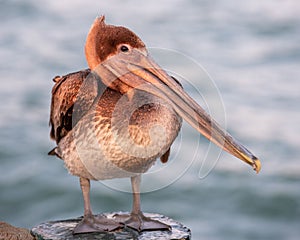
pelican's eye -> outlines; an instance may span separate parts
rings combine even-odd
[[[121,45],[120,48],[121,51],[124,52],[128,52],[129,51],[129,47],[125,45]]]

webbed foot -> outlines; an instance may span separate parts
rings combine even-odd
[[[115,221],[111,219],[109,219],[102,215],[99,215],[95,216],[91,215],[89,216],[85,216],[79,224],[74,228],[73,233],[74,234],[78,234],[96,232],[108,232],[120,229],[124,227],[124,225]]]
[[[146,231],[166,230],[171,230],[171,226],[168,225],[156,220],[150,218],[145,216],[142,212],[138,213],[139,214],[131,213],[129,216],[128,214],[122,215],[115,215],[114,217],[117,221],[122,223],[126,226],[139,232]]]

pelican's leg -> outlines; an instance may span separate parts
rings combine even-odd
[[[81,222],[74,228],[73,233],[76,234],[92,232],[112,231],[123,227],[123,225],[111,219],[106,218],[106,217],[101,215],[95,216],[92,214],[90,202],[90,180],[85,178],[80,178],[80,184],[83,196],[84,204],[84,216]]]
[[[144,216],[141,210],[140,199],[140,186],[141,176],[139,175],[131,178],[132,189],[133,193],[133,202],[132,211],[129,217],[124,223],[127,226],[140,232],[143,231],[166,230],[170,230],[171,228],[170,226],[153,219]]]

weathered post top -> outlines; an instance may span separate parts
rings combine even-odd
[[[74,219],[63,220],[59,221],[54,221],[43,223],[31,229],[31,233],[39,240],[66,240],[64,239],[73,240],[90,240],[94,239],[111,240],[127,240],[131,239],[142,240],[166,240],[170,239],[175,240],[191,240],[191,234],[190,230],[182,224],[171,219],[165,216],[158,214],[149,213],[145,213],[145,217],[146,216],[164,223],[171,226],[172,230],[168,231],[145,231],[140,233],[127,227],[123,228],[123,229],[111,232],[89,233],[73,235],[73,230],[78,223],[82,220],[82,217]],[[103,214],[109,219],[112,218],[116,214],[120,214],[119,212],[117,213],[107,213]]]

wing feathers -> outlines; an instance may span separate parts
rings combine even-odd
[[[86,69],[78,72],[71,73],[67,75],[60,77],[56,77],[53,79],[55,83],[52,89],[52,94],[50,116],[50,124],[51,128],[50,137],[58,143],[73,127],[89,109],[92,105],[94,100],[98,93],[97,80],[90,70]]]

